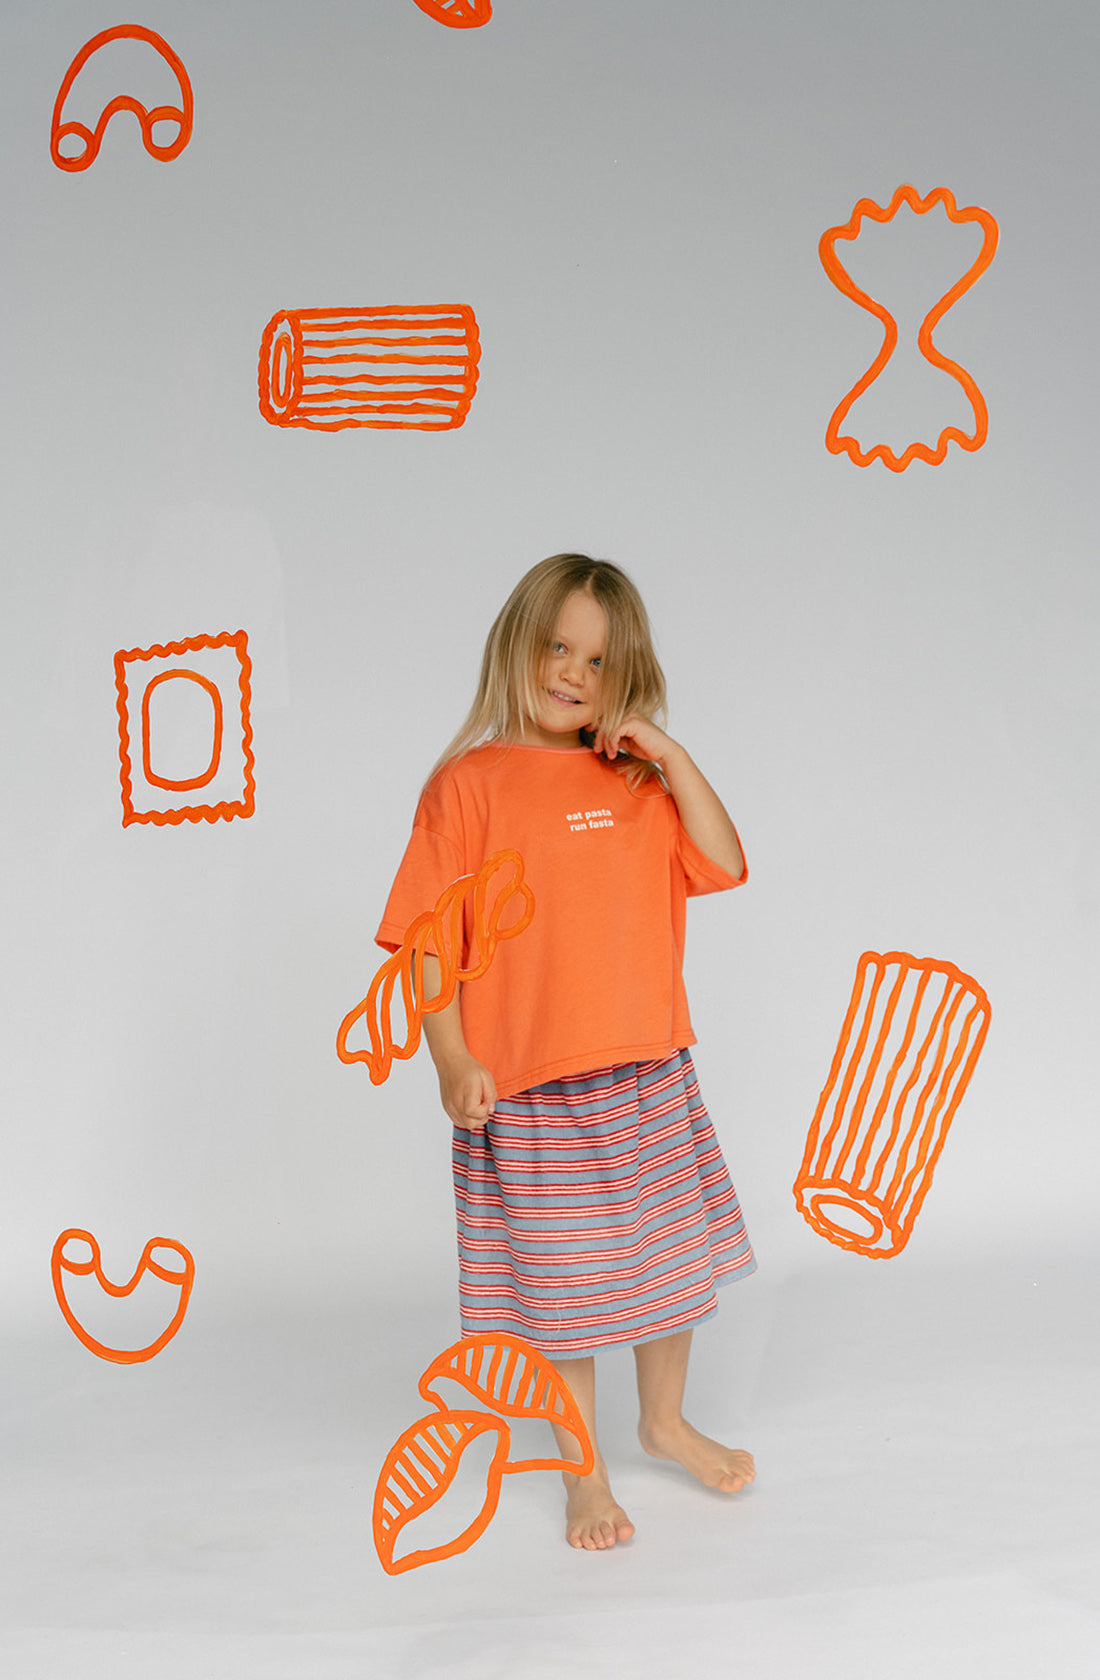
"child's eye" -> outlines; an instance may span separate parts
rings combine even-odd
[[[594,668],[598,669],[601,668],[602,660],[599,656],[590,661]]]

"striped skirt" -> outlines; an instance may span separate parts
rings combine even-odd
[[[716,1312],[715,1286],[754,1271],[755,1264],[735,1192],[700,1094],[690,1054],[680,1049],[666,1059],[607,1068],[568,1077],[500,1100],[485,1130],[454,1129],[453,1159],[458,1228],[462,1333],[509,1332],[554,1358],[580,1357],[611,1345],[652,1340],[694,1325]]]

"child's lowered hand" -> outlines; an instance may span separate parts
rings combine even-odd
[[[438,1068],[441,1100],[444,1109],[454,1124],[467,1129],[484,1129],[487,1120],[494,1112],[497,1093],[492,1075],[488,1069],[468,1053],[463,1057],[450,1060]]]

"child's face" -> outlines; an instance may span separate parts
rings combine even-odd
[[[588,592],[578,591],[567,598],[555,628],[553,639],[540,668],[536,683],[537,713],[530,718],[525,738],[535,744],[557,747],[581,747],[580,730],[595,730],[598,717],[599,676],[607,642],[607,619],[602,607]]]

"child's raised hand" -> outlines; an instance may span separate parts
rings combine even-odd
[[[626,716],[616,730],[608,732],[602,726],[597,729],[594,750],[605,755],[610,760],[614,760],[622,749],[636,757],[660,764],[674,743],[667,733],[651,720],[635,712]]]
[[[448,1061],[438,1070],[442,1106],[454,1124],[467,1129],[483,1129],[495,1109],[496,1091],[494,1080],[488,1069],[468,1053],[463,1057]]]

